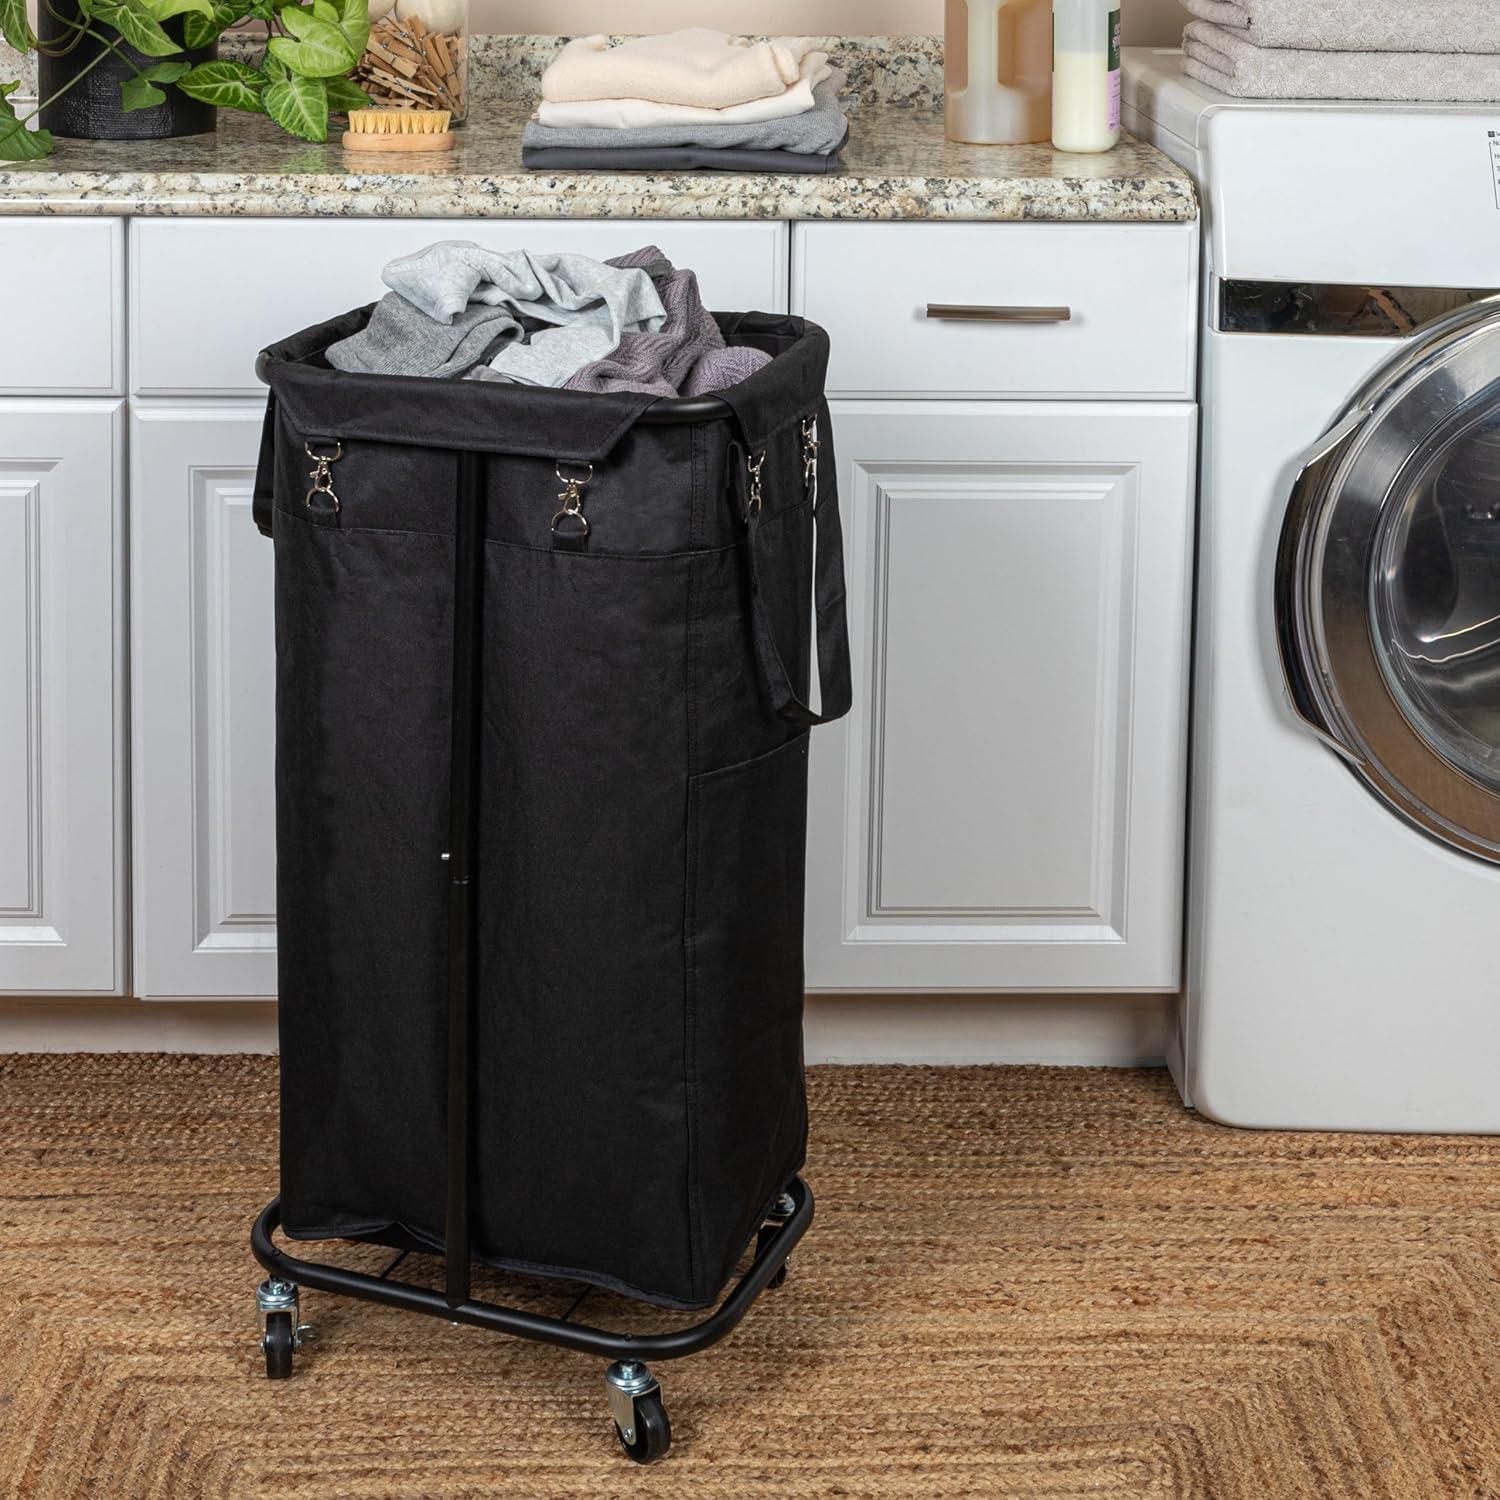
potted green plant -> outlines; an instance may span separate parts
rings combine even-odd
[[[0,84],[0,160],[33,160],[49,155],[54,144],[47,113],[70,91],[107,66],[116,71],[121,114],[158,108],[167,102],[169,90],[207,106],[264,114],[289,133],[307,141],[326,141],[330,115],[365,106],[370,100],[347,76],[362,56],[369,35],[368,0],[113,0],[44,0],[46,40],[39,41],[28,21],[25,0],[0,0],[0,34],[19,51],[37,48],[42,57],[66,63],[61,72],[49,66],[43,73],[49,80],[34,111],[19,117],[12,99],[19,83]],[[213,58],[212,52],[222,31],[247,19],[263,21],[269,35],[258,63]],[[37,114],[39,129],[27,128]]]

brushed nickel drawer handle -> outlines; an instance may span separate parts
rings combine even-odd
[[[1002,322],[1013,323],[1063,323],[1071,320],[1071,308],[1066,306],[1028,306],[1018,307],[983,305],[957,305],[927,304],[924,316],[936,320]]]

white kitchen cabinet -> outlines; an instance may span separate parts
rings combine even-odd
[[[832,411],[846,543],[856,702],[852,716],[813,735],[807,946],[808,986],[833,990],[1172,990],[1179,980],[1185,725],[1195,408],[1189,404],[888,401],[834,401]]]
[[[136,406],[131,419],[132,745],[134,992],[142,997],[271,995],[275,993],[273,736],[274,656],[271,546],[254,528],[251,501],[264,404],[217,403],[210,406]]]
[[[832,334],[833,439],[840,465],[857,695],[853,715],[813,736],[807,946],[809,987],[845,991],[1164,991],[1178,984],[1191,493],[1196,226],[707,222],[136,219],[117,220],[17,218],[0,224],[0,266],[45,264],[83,289],[70,339],[25,316],[1,356],[0,440],[0,993],[131,993],[148,998],[275,995],[272,548],[253,528],[251,497],[264,399],[252,369],[260,345],[379,293],[378,269],[387,256],[444,236],[611,253],[650,240],[699,271],[709,305],[803,311]],[[980,316],[999,307],[1067,307],[1067,320],[1019,323]],[[124,390],[129,400],[129,487],[123,483]],[[266,265],[298,265],[296,285],[264,275]],[[957,305],[963,317],[928,317],[928,304]]]
[[[121,402],[41,398],[0,401],[0,992],[116,993],[123,984],[123,765],[124,598],[121,568]]]

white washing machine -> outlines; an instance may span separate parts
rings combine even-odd
[[[1223,1123],[1260,1127],[1500,1132],[1500,296],[1500,108],[1239,101],[1187,79],[1177,52],[1127,52],[1126,123],[1193,173],[1204,205],[1203,456],[1198,557],[1187,974],[1173,1067],[1186,1102]]]

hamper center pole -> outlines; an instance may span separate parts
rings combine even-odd
[[[458,452],[455,495],[450,810],[447,859],[449,872],[448,985],[448,1145],[445,1241],[445,1300],[454,1309],[469,1300],[471,1285],[469,1197],[471,1184],[471,1041],[474,1012],[475,963],[474,922],[476,894],[473,865],[478,810],[476,801],[479,752],[480,643],[485,515],[484,460],[480,453]]]

